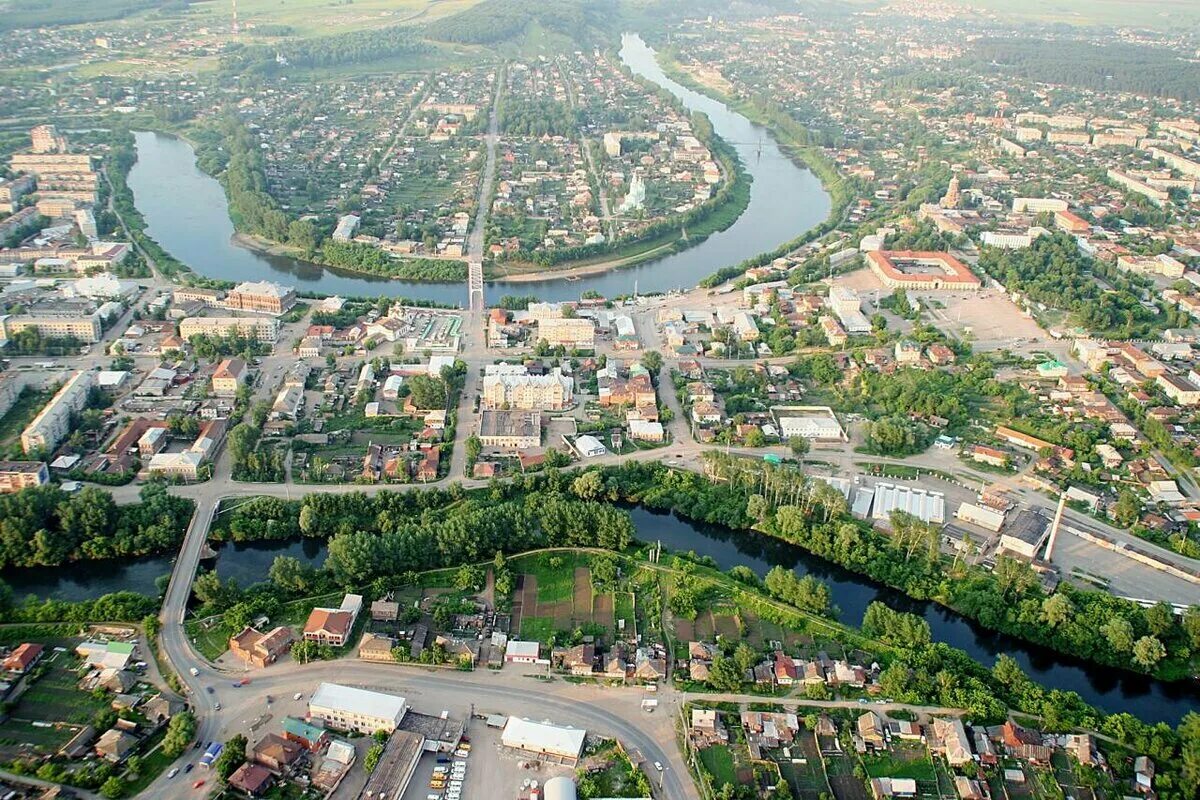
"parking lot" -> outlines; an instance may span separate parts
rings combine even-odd
[[[517,798],[524,780],[533,779],[540,784],[557,775],[573,775],[573,770],[567,767],[531,762],[516,752],[501,746],[499,729],[487,727],[482,720],[472,719],[468,725],[466,736],[470,739],[471,747],[470,754],[466,761],[466,773],[460,800],[475,800],[479,798]],[[455,758],[446,754],[425,753],[421,756],[415,775],[401,800],[426,800],[431,796],[444,797],[446,790],[430,788],[430,783],[437,766],[452,767]],[[450,764],[438,764],[438,758],[451,758]]]

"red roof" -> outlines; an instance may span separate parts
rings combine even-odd
[[[3,667],[7,670],[24,672],[35,662],[44,650],[43,645],[35,643],[22,643],[3,661]]]
[[[978,286],[980,281],[962,262],[949,253],[933,251],[874,251],[866,253],[872,266],[895,281],[908,282],[923,282],[933,278],[946,284]],[[939,275],[917,274],[906,273],[897,266],[897,262],[912,261],[938,265],[944,273]]]
[[[344,611],[316,608],[311,612],[304,629],[305,634],[316,633],[322,633],[344,637],[348,635],[350,631],[352,616],[349,611]]]

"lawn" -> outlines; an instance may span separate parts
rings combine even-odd
[[[715,745],[699,751],[700,760],[713,779],[713,787],[718,789],[725,784],[737,785],[737,776],[732,750],[727,745]]]
[[[920,781],[936,781],[936,775],[933,765],[927,757],[915,758],[906,758],[902,755],[890,754],[880,754],[876,755],[864,755],[862,761],[869,777],[911,778]]]
[[[520,635],[523,640],[545,642],[549,640],[556,630],[553,618],[537,616],[523,616],[520,625]]]
[[[220,657],[228,648],[228,642],[233,633],[222,621],[217,620],[210,626],[205,626],[201,620],[190,620],[185,623],[185,631],[199,653],[209,660],[214,660]]]

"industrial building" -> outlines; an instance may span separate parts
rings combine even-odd
[[[501,740],[504,746],[573,767],[582,753],[586,734],[586,730],[558,726],[545,722],[536,722],[516,717],[509,717],[503,729]]]
[[[1002,530],[1000,540],[1000,550],[1033,560],[1045,542],[1049,532],[1049,520],[1038,512],[1026,509],[1020,511],[1012,521]]]
[[[867,508],[873,520],[888,521],[893,511],[905,512],[927,523],[940,524],[945,522],[944,495],[939,492],[881,482],[872,489],[868,488],[859,489],[854,505],[854,510],[858,512],[861,506],[863,516],[867,515]]]
[[[505,449],[525,449],[538,447],[541,443],[541,414],[536,411],[483,410],[480,415],[480,426],[479,437],[483,446]]]

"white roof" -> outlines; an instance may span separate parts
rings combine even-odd
[[[315,708],[325,708],[365,717],[390,719],[398,723],[403,717],[407,707],[405,697],[330,683],[322,682],[309,702],[310,711]]]
[[[586,734],[585,730],[558,726],[547,723],[541,723],[515,717],[509,717],[502,734],[502,741],[505,746],[573,758],[577,758],[582,751]]]
[[[574,442],[578,450],[584,455],[595,454],[602,455],[607,452],[607,448],[596,437],[586,434],[578,437]]]
[[[326,757],[341,764],[349,764],[355,759],[355,750],[354,746],[347,742],[336,739],[332,739],[329,744]]]
[[[107,370],[101,371],[97,374],[97,382],[99,386],[119,386],[129,375],[129,371],[118,371]]]
[[[506,657],[528,657],[537,658],[540,650],[539,642],[532,641],[511,640],[507,642],[505,653]]]
[[[875,488],[873,517],[877,520],[884,520],[889,518],[893,510],[904,511],[926,522],[939,523],[944,522],[944,497],[942,493],[886,483],[878,483]]]

